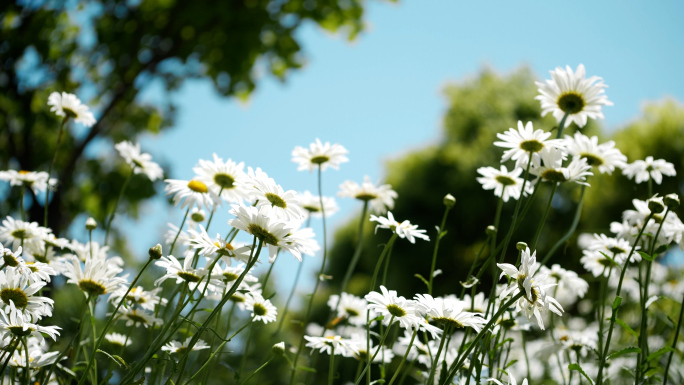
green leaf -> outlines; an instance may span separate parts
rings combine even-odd
[[[302,370],[313,373],[315,373],[317,372],[316,369],[310,367],[298,366],[297,369]]]
[[[654,257],[646,253],[641,251],[637,251],[641,256],[644,259],[648,261],[653,261],[654,259]]]
[[[517,360],[513,360],[509,362],[504,369],[507,369],[508,368],[517,362],[519,361]]]
[[[630,347],[614,352],[607,357],[609,360],[617,357],[622,355],[634,353],[641,353],[641,349],[637,347]]]
[[[571,370],[579,371],[589,382],[592,385],[594,384],[594,382],[584,371],[581,367],[580,365],[575,363],[576,364],[572,364],[568,365],[568,369]]]
[[[649,362],[658,358],[662,355],[676,350],[671,347],[664,347],[651,354],[647,357],[647,361]]]
[[[612,308],[613,310],[617,310],[619,307],[621,303],[622,299],[620,296],[616,296],[616,297],[613,303]]]
[[[128,368],[128,366],[124,360],[121,357],[117,356],[113,356],[106,352],[102,350],[99,349],[96,351],[105,355],[115,362],[119,367],[123,366],[127,368]]]
[[[425,285],[429,287],[429,282],[420,274],[415,274],[414,276],[422,281]]]
[[[618,318],[616,318],[616,323],[620,325],[623,329],[633,336],[638,338],[638,333],[634,330],[622,320]]]
[[[669,246],[667,245],[662,245],[655,250],[655,254],[658,255],[663,253],[668,250]]]
[[[621,266],[612,258],[606,254],[600,251],[599,251],[601,254],[616,266],[621,269]]]

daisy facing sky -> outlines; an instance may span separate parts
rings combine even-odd
[[[308,149],[297,145],[292,152],[292,161],[298,164],[298,171],[305,170],[313,171],[320,165],[321,171],[325,171],[328,166],[335,169],[339,169],[340,164],[350,160],[345,156],[348,152],[344,147],[338,144],[331,144],[328,142],[323,143],[317,138],[314,143],[310,144]]]

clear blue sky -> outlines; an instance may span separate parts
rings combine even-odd
[[[615,106],[604,109],[606,127],[616,129],[638,116],[643,103],[669,97],[684,101],[684,52],[681,40],[684,35],[684,2],[672,1],[647,2],[643,1],[429,1],[409,0],[396,4],[370,2],[367,11],[368,30],[352,43],[324,32],[311,25],[303,27],[299,33],[308,62],[304,69],[294,74],[283,84],[268,77],[263,78],[248,104],[219,97],[206,81],[188,81],[179,92],[171,96],[180,108],[176,127],[160,136],[143,138],[141,145],[158,159],[171,165],[174,178],[187,179],[192,177],[192,168],[199,158],[209,159],[213,153],[263,169],[286,189],[315,190],[315,174],[296,171],[296,165],[290,162],[290,151],[297,145],[306,145],[317,137],[324,141],[338,142],[348,148],[350,161],[338,171],[332,170],[324,172],[324,195],[334,195],[339,184],[346,179],[361,180],[366,173],[377,180],[382,178],[386,160],[439,139],[442,117],[446,107],[441,91],[444,85],[474,76],[485,66],[504,73],[526,64],[541,78],[548,78],[548,71],[558,66],[585,64],[588,74],[601,76],[609,86],[606,93]],[[119,225],[130,226],[131,241],[138,250],[147,250],[167,220],[178,224],[183,214],[177,209],[169,209],[160,198],[145,210],[152,217],[139,226],[121,218]],[[279,287],[289,288],[296,264],[291,256],[284,255],[278,265]],[[331,219],[331,228],[358,214],[357,202],[337,200],[343,210]],[[217,216],[210,233],[227,229],[228,209],[223,209]],[[312,271],[321,263],[319,257],[307,264],[307,285],[312,285]],[[154,101],[166,96],[154,87],[143,98]],[[320,223],[314,223],[315,230],[320,233]]]

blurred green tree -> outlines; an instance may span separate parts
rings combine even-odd
[[[133,141],[142,133],[157,133],[172,126],[175,108],[174,104],[152,105],[141,102],[137,96],[154,81],[162,81],[168,91],[176,90],[187,78],[208,78],[221,95],[245,98],[256,87],[257,68],[284,80],[291,71],[301,68],[304,61],[296,31],[303,23],[313,22],[330,31],[340,31],[352,40],[363,28],[363,0],[247,0],[242,1],[104,0],[88,2],[3,2],[0,8],[0,169],[46,171],[56,148],[59,119],[49,112],[47,97],[53,91],[76,93],[95,113],[98,122],[88,129],[70,123],[63,140],[53,173],[60,181],[49,204],[49,225],[58,235],[67,228],[77,214],[85,212],[102,222],[113,207],[128,168],[103,166],[96,153],[103,142]],[[134,176],[120,207],[136,217],[138,204],[154,195],[154,187],[145,177]],[[5,215],[18,210],[19,193],[14,189],[9,197],[0,202],[0,214]],[[43,201],[32,195],[28,204],[30,220],[42,223]]]

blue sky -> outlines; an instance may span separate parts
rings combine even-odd
[[[547,78],[549,70],[559,66],[585,64],[588,75],[602,76],[609,87],[606,93],[615,106],[604,108],[606,128],[617,129],[639,115],[642,103],[671,97],[684,101],[684,51],[682,46],[684,3],[672,1],[588,1],[572,2],[550,1],[429,1],[407,0],[398,4],[370,1],[367,10],[368,30],[352,43],[307,24],[299,32],[308,62],[304,69],[291,75],[285,84],[264,76],[248,104],[219,97],[207,81],[187,81],[180,91],[171,96],[180,108],[176,127],[160,136],[142,138],[143,149],[172,166],[173,178],[186,179],[192,178],[192,168],[200,158],[209,159],[213,153],[263,169],[286,189],[316,191],[315,173],[297,172],[290,154],[295,145],[307,145],[316,138],[344,145],[349,151],[350,162],[343,165],[339,171],[332,170],[324,172],[324,195],[334,195],[340,183],[347,179],[361,181],[364,175],[381,180],[385,161],[439,139],[442,119],[446,104],[441,92],[445,84],[473,77],[485,66],[504,73],[526,64],[541,78]],[[120,217],[117,221],[128,230],[133,247],[142,251],[154,243],[168,221],[178,224],[182,216],[180,209],[168,208],[161,197],[145,209],[148,219],[137,225]],[[290,255],[284,255],[277,267],[278,287],[289,288],[296,263]],[[357,202],[337,200],[343,210],[332,218],[330,229],[357,215],[359,208]],[[219,210],[210,233],[225,233],[229,216],[226,208]],[[154,86],[143,95],[144,100],[154,101],[167,96]],[[312,285],[313,270],[320,264],[320,256],[306,265],[307,285]],[[314,222],[314,229],[320,233],[320,223]]]

